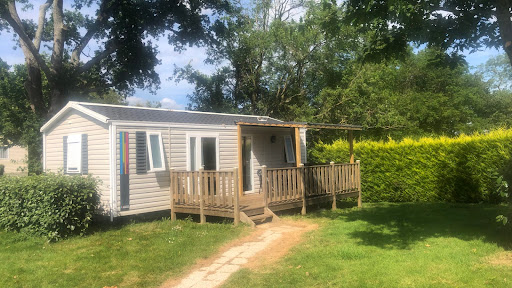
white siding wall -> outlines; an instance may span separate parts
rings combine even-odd
[[[17,146],[13,146],[8,148],[8,159],[0,159],[0,164],[4,165],[5,169],[4,174],[27,174],[27,165],[25,161],[27,156],[27,149],[23,147]],[[24,172],[18,171],[18,168],[22,168]]]
[[[63,168],[63,136],[67,136],[71,134],[88,134],[88,172],[101,180],[100,190],[101,206],[104,212],[109,211],[110,168],[109,159],[109,133],[108,124],[102,123],[76,110],[72,110],[66,114],[46,132],[46,161],[45,165],[47,172],[61,172]]]
[[[234,168],[237,164],[237,137],[236,130],[232,127],[214,129],[208,128],[195,128],[171,127],[171,161],[169,165],[169,128],[145,126],[144,127],[122,126],[116,126],[116,163],[117,203],[120,203],[120,193],[119,170],[120,165],[119,156],[119,132],[129,132],[129,155],[130,209],[127,211],[117,211],[120,216],[170,209],[170,194],[169,190],[170,184],[169,167],[178,170],[186,170],[187,166],[187,134],[191,134],[200,135],[206,133],[219,134],[220,171]],[[164,148],[165,166],[167,170],[158,172],[149,172],[142,174],[136,174],[136,144],[135,131],[156,132],[161,132]]]

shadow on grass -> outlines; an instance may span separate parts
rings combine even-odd
[[[110,220],[110,217],[102,216],[98,216],[93,220],[87,233],[89,235],[100,232],[103,232],[121,229],[127,225],[138,223],[144,223],[166,219],[170,219],[170,210],[163,210],[165,211],[160,211],[114,218],[114,222]],[[207,223],[226,224],[233,224],[233,219],[225,218],[223,217],[207,216]],[[184,220],[199,223],[200,221],[199,215],[193,214],[187,214],[177,213],[176,220]]]
[[[363,245],[392,249],[408,249],[414,243],[433,237],[451,237],[467,241],[480,239],[486,242],[494,243],[508,250],[512,249],[511,229],[495,221],[496,216],[505,212],[506,207],[494,205],[474,204],[419,203],[404,203],[398,204],[380,203],[378,204],[366,204],[363,209],[352,208],[333,211],[326,210],[314,212],[311,217],[322,217],[349,222],[361,221],[360,225],[355,226],[354,231],[348,232],[349,237],[356,239]],[[350,202],[345,205],[350,206]]]

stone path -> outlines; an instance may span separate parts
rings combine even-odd
[[[237,271],[245,264],[252,260],[256,261],[256,254],[260,252],[282,237],[284,233],[294,232],[302,228],[286,225],[279,225],[270,227],[254,241],[248,242],[231,248],[222,254],[219,258],[215,259],[211,265],[200,268],[190,274],[179,283],[175,288],[200,288],[217,287],[229,278],[233,273]]]

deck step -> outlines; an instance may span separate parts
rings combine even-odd
[[[263,206],[261,207],[254,207],[243,209],[241,210],[244,212],[250,217],[256,215],[264,214],[264,208]]]
[[[271,222],[273,219],[273,215],[269,213],[265,213],[261,214],[255,215],[249,217],[256,225],[261,224],[268,222]]]

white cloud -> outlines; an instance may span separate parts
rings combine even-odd
[[[148,100],[138,97],[134,96],[130,96],[126,98],[126,100],[129,106],[142,105]]]
[[[184,105],[179,104],[173,99],[172,99],[165,97],[160,102],[163,108],[178,110],[184,110]]]

